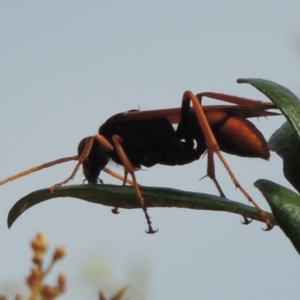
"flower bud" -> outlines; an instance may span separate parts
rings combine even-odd
[[[58,247],[57,247],[54,253],[53,257],[53,261],[55,261],[61,259],[65,256],[66,252],[66,247],[62,245]]]
[[[35,259],[40,260],[42,259],[45,253],[48,249],[49,245],[49,237],[44,233],[38,233],[35,239],[32,241],[31,246],[34,252],[35,258]]]

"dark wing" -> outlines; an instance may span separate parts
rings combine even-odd
[[[244,118],[263,117],[280,115],[282,114],[278,113],[269,110],[273,109],[277,109],[277,107],[271,102],[267,102],[269,103],[264,103],[257,105],[229,105],[205,106],[204,108],[204,112],[207,111],[226,111]]]

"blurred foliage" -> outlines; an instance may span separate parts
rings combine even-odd
[[[26,283],[30,291],[30,296],[16,295],[14,300],[54,300],[58,298],[61,294],[65,293],[66,289],[66,284],[67,280],[64,274],[58,274],[56,285],[48,285],[44,283],[46,277],[51,271],[55,263],[66,256],[66,250],[65,246],[60,246],[55,249],[48,267],[44,267],[44,262],[45,256],[49,248],[49,240],[48,236],[44,233],[38,233],[35,238],[31,242],[31,248],[33,252],[33,256],[32,260],[33,266],[30,271],[29,275],[26,278]],[[99,300],[123,300],[128,289],[128,285],[119,290],[111,297],[107,298],[102,291],[99,292],[98,297]],[[0,300],[7,300],[6,296],[0,294]]]
[[[60,260],[64,257],[66,253],[66,249],[64,246],[60,246],[55,249],[48,267],[44,267],[44,259],[47,252],[49,248],[49,240],[48,236],[44,233],[38,233],[35,238],[31,242],[31,248],[33,252],[33,256],[32,261],[33,265],[28,276],[26,278],[26,284],[30,291],[30,296],[16,295],[14,300],[53,300],[55,299],[66,291],[66,278],[63,274],[59,274],[56,281],[57,281],[55,285],[48,285],[44,283],[45,279],[52,269],[56,262]],[[0,300],[4,300],[7,298],[5,296],[1,296]]]

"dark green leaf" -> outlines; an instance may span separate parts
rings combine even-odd
[[[283,170],[286,178],[300,193],[300,184],[299,180],[300,176],[300,155],[299,157],[300,149],[300,100],[290,91],[284,87],[276,83],[262,79],[238,79],[238,83],[249,83],[266,95],[269,99],[273,101],[286,117],[289,123],[286,123],[276,131],[275,131],[269,141],[269,145],[270,149],[276,152],[283,160]]]
[[[300,102],[299,98],[286,88],[278,84],[268,80],[262,79],[238,79],[237,82],[240,83],[248,83],[252,85],[268,97],[271,101],[275,103],[276,105],[281,111],[285,116],[298,135],[300,137]]]
[[[21,214],[31,207],[44,201],[60,197],[71,197],[94,203],[100,204],[113,207],[117,207],[129,209],[136,208],[140,208],[134,189],[128,186],[102,185],[73,185],[58,188],[55,192],[50,194],[48,189],[44,189],[33,192],[22,198],[11,208],[8,217],[8,226],[10,227]],[[140,187],[147,207],[171,207],[195,209],[218,211],[225,211],[245,216],[255,220],[262,221],[260,216],[253,207],[219,197],[207,194],[187,192],[167,188],[147,187]],[[271,220],[274,221],[272,214],[267,213]]]
[[[259,180],[255,182],[255,186],[260,190],[268,202],[270,206],[276,221],[280,227],[291,241],[300,255],[300,196],[296,193],[282,186],[267,180]]]
[[[283,160],[283,171],[286,178],[293,186],[300,193],[300,179],[299,181],[300,175],[300,144],[298,136],[297,136],[289,123],[285,122],[279,129],[274,132],[269,141],[269,145],[270,149],[276,152]]]

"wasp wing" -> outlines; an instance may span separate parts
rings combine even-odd
[[[274,112],[268,110],[273,109],[278,109],[274,104],[270,102],[260,104],[252,105],[210,105],[202,106],[205,113],[212,112],[226,112],[233,115],[237,115],[244,118],[263,117],[280,115],[281,114]],[[133,110],[123,113],[124,121],[136,120],[152,120],[164,118],[173,124],[178,124],[181,119],[181,108],[168,108],[170,109],[149,110],[141,111],[137,110]],[[191,113],[194,113],[194,110],[191,106]]]

